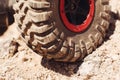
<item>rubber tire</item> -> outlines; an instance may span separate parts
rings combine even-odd
[[[53,59],[57,61],[69,62],[73,62],[81,60],[87,55],[91,53],[94,50],[101,44],[104,39],[106,32],[109,26],[110,14],[109,15],[110,11],[109,0],[95,0],[95,13],[93,21],[92,20],[91,24],[88,29],[81,33],[75,33],[68,30],[64,25],[60,18],[59,13],[59,8],[58,10],[59,4],[59,0],[39,0],[41,1],[35,0],[20,0],[14,5],[14,9],[16,13],[14,16],[15,17],[15,21],[18,25],[19,26],[18,28],[21,33],[23,39],[30,48],[31,48],[37,53],[49,59]]]
[[[8,28],[9,23],[7,13],[6,11],[2,11],[4,12],[0,12],[0,36],[1,36],[5,33]]]

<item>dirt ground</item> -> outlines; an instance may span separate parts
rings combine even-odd
[[[35,53],[25,45],[24,41],[21,41],[20,47],[18,48],[18,52],[14,54],[11,54],[9,51],[10,47],[9,47],[11,40],[16,39],[18,38],[20,34],[19,33],[16,27],[18,26],[14,23],[13,25],[9,26],[9,28],[5,33],[4,35],[0,36],[0,80],[120,80],[120,0],[111,0],[110,2],[110,6],[111,4],[113,14],[112,15],[113,19],[111,19],[110,29],[108,30],[106,39],[105,40],[101,46],[97,48],[94,52],[86,57],[83,61],[74,63],[66,63],[58,62],[60,63],[51,60],[47,60],[43,58],[39,55]]]

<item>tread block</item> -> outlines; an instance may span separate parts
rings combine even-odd
[[[61,40],[60,40],[55,44],[53,45],[48,48],[48,52],[54,52],[60,47],[61,47],[63,41]]]
[[[104,38],[105,36],[105,32],[106,34],[105,28],[104,30],[103,26],[97,25],[96,28],[103,36]]]
[[[17,3],[13,5],[13,10],[16,12],[20,11],[19,10],[19,8],[18,3]]]
[[[111,6],[107,5],[104,6],[104,11],[108,13],[111,11]]]
[[[80,45],[81,49],[80,47],[82,55],[81,58],[84,58],[87,53],[86,46],[85,42],[82,40],[78,41],[80,42]]]
[[[103,5],[108,4],[109,4],[109,0],[101,0],[101,2]]]
[[[26,4],[24,5],[23,6],[21,9],[21,13],[22,12],[26,14],[28,12],[29,8],[28,4]]]
[[[100,14],[100,18],[101,17],[106,20],[109,21],[111,19],[110,15],[105,12],[101,12]]]
[[[97,45],[96,39],[91,33],[88,37],[88,39],[90,40],[91,46],[92,44],[94,51],[96,49]],[[86,43],[86,45],[87,45],[87,44]]]
[[[34,24],[32,24],[31,28],[28,30],[27,35],[30,35],[31,32],[38,33],[39,34],[44,33],[53,28],[53,26],[49,25],[38,26]]]
[[[74,62],[78,60],[81,56],[81,51],[79,45],[75,45],[75,49],[74,56],[70,61],[70,62]]]
[[[98,32],[95,36],[96,43],[99,45],[102,43],[103,39],[101,34],[99,33]]]
[[[64,55],[65,57],[67,53],[68,55],[67,50],[68,52],[68,45],[66,40],[65,42],[64,40],[63,45],[60,50],[60,51],[53,54],[52,53],[48,55],[51,55],[56,61],[56,59],[60,59],[64,57]]]
[[[33,22],[38,23],[39,22],[43,22],[49,20],[52,14],[52,11],[41,12],[37,12],[30,10],[29,9],[29,14],[31,18],[33,21]]]
[[[89,42],[87,43],[86,44],[87,52],[88,54],[92,53],[92,52],[94,49],[91,43]]]
[[[14,14],[15,19],[15,23],[16,21],[17,23],[22,25],[23,21],[25,17],[25,15],[21,13],[19,14]]]
[[[102,20],[101,25],[102,26],[107,30],[109,26],[109,22],[104,20]]]
[[[40,1],[36,0],[29,0],[28,3],[29,1],[29,5],[33,8],[37,8],[35,9],[42,8],[49,8],[50,7],[50,3],[45,0],[38,0]]]
[[[34,35],[34,39],[36,40],[43,45],[45,45],[55,40],[56,39],[57,39],[56,35],[53,34],[55,33],[50,33],[50,34],[44,37],[39,37],[41,36]]]

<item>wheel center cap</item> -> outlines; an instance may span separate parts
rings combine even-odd
[[[76,6],[73,2],[70,6],[71,11],[72,10],[75,10],[76,8]]]
[[[73,32],[82,32],[88,28],[93,19],[94,15],[95,5],[94,6],[95,0],[60,0],[60,11],[61,19],[65,26],[66,27]]]

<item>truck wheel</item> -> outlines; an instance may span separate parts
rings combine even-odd
[[[109,16],[110,11],[109,0],[20,0],[14,5],[14,9],[16,13],[14,16],[15,16],[16,23],[17,23],[19,27],[18,28],[21,33],[23,39],[28,45],[31,48],[37,53],[49,59],[53,59],[57,61],[69,62],[73,62],[81,60],[87,55],[91,53],[98,46],[101,44],[105,36],[107,30],[109,26],[110,14]]]
[[[8,19],[7,12],[3,11],[0,11],[0,36],[2,36],[7,29],[8,27]]]
[[[7,30],[9,25],[10,25],[14,22],[14,18],[13,17],[14,11],[12,9],[12,5],[14,4],[15,0],[3,0],[5,1],[1,0],[0,1],[0,36],[2,36],[6,31]]]

